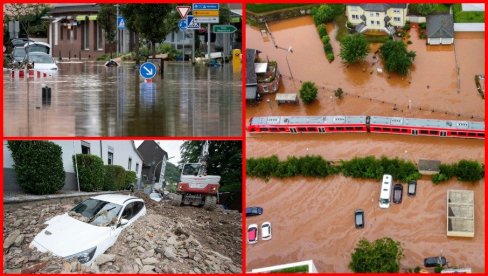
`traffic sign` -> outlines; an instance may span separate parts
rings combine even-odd
[[[179,24],[178,25],[180,30],[186,30],[188,27],[187,19],[185,17],[184,19],[180,19],[179,22]]]
[[[191,15],[190,15],[188,16],[187,17],[187,29],[193,30],[196,29],[200,29],[201,27],[199,22],[197,22],[195,17]]]
[[[177,6],[176,8],[181,17],[181,18],[185,18],[188,14],[191,9],[191,6]]]
[[[197,10],[193,11],[192,15],[196,17],[218,17],[219,15],[219,11],[217,10]]]
[[[195,17],[194,21],[195,20],[198,23],[215,23],[213,24],[219,23],[219,17]]]
[[[237,31],[237,28],[235,26],[231,25],[213,25],[212,27],[212,31],[215,33],[233,33]]]
[[[157,70],[156,65],[150,62],[146,62],[140,66],[140,76],[146,79],[151,79],[157,74]]]
[[[199,3],[201,4],[193,4],[193,10],[219,10],[219,4]]]
[[[125,30],[126,26],[126,22],[124,18],[119,16],[118,18],[117,16],[117,26],[118,30]]]

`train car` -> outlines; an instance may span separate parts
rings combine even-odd
[[[250,123],[247,129],[249,132],[258,133],[323,133],[358,132],[367,132],[367,127],[366,122],[367,116],[269,116],[267,117],[254,117],[250,119]]]
[[[370,120],[369,131],[373,133],[384,133],[405,135],[422,136],[456,137],[463,138],[484,139],[484,122],[478,122],[461,121],[451,120],[423,119],[413,118],[391,117],[374,116],[370,116]]]

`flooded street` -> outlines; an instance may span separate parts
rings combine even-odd
[[[270,39],[262,36],[259,29],[247,25],[247,47],[259,49],[263,53],[259,56],[264,59],[276,60],[283,76],[283,84],[278,92],[288,92],[297,93],[300,87],[300,81],[314,81],[319,88],[318,101],[310,106],[301,105],[294,107],[277,106],[274,100],[275,95],[266,96],[272,101],[268,104],[263,102],[256,106],[248,106],[246,117],[273,114],[317,115],[354,114],[408,116],[432,118],[457,118],[481,120],[484,118],[484,102],[477,92],[474,81],[474,74],[484,73],[484,33],[456,33],[455,46],[426,46],[426,41],[418,38],[417,29],[413,28],[410,32],[412,44],[408,45],[408,49],[416,52],[416,57],[410,75],[406,77],[385,73],[377,73],[376,69],[382,67],[379,57],[373,54],[380,45],[370,44],[370,53],[363,64],[347,66],[340,61],[340,44],[334,39],[338,28],[332,24],[327,25],[334,53],[336,57],[332,64],[327,61],[315,26],[310,16],[296,18],[270,23],[270,28],[277,44],[283,48],[293,47],[293,54],[281,49],[276,49]],[[343,100],[335,99],[334,90],[340,87],[346,93]],[[458,82],[456,70],[456,56],[460,70],[460,77]]]
[[[165,63],[163,81],[157,75],[153,83],[145,83],[139,76],[139,71],[134,69],[132,64],[126,64],[118,68],[107,68],[99,63],[60,63],[58,74],[50,78],[29,80],[12,80],[8,71],[4,71],[4,128],[5,136],[237,136],[241,135],[242,102],[241,91],[241,72],[232,72],[232,64],[226,64],[222,67],[210,68],[203,66],[193,66],[187,63]],[[46,84],[52,88],[52,96],[50,104],[43,103],[41,95],[42,84]]]

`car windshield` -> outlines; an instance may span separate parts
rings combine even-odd
[[[115,224],[117,222],[117,218],[122,206],[117,204],[91,198],[84,201],[76,206],[70,211],[69,210],[68,215],[78,220],[97,226],[107,226]]]
[[[30,54],[29,57],[29,62],[32,63],[32,62],[40,64],[50,64],[54,63],[54,62],[51,56],[47,55],[38,55]]]
[[[197,175],[198,173],[198,171],[201,165],[199,164],[185,164],[182,173],[184,175]]]
[[[270,231],[270,225],[266,225],[262,227],[262,231],[264,237],[265,236],[269,235]]]
[[[388,204],[389,203],[389,199],[380,199],[380,203],[384,204]]]
[[[43,45],[33,44],[31,45],[29,45],[27,49],[28,49],[28,52],[42,52],[48,54],[49,54],[49,48]]]
[[[251,228],[248,232],[249,236],[249,240],[255,240],[256,236],[256,230],[255,228]]]
[[[26,53],[25,50],[25,48],[15,48],[13,54],[14,57],[24,57]]]

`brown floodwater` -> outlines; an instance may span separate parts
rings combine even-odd
[[[328,30],[336,58],[332,63],[328,62],[311,16],[297,18],[275,22],[269,24],[277,45],[284,48],[293,47],[293,54],[279,48],[275,48],[271,40],[262,37],[259,29],[246,25],[247,48],[255,48],[262,51],[261,57],[277,61],[284,80],[279,92],[298,92],[301,81],[314,81],[319,88],[318,102],[306,107],[302,104],[295,106],[277,106],[274,100],[275,95],[266,95],[265,101],[255,106],[248,106],[246,116],[281,114],[309,115],[332,114],[355,114],[409,116],[435,118],[457,118],[482,120],[484,116],[484,102],[477,92],[474,81],[474,74],[484,73],[484,33],[456,33],[455,46],[427,46],[426,41],[418,38],[417,29],[412,27],[409,48],[417,53],[410,75],[404,77],[394,74],[378,73],[376,68],[382,68],[381,62],[375,53],[380,44],[370,44],[370,53],[362,64],[347,66],[339,58],[340,46],[335,37],[337,26],[329,23]],[[344,99],[339,100],[334,97],[334,90],[340,87],[345,93]],[[458,81],[456,70],[456,56],[458,61],[460,76]]]
[[[240,136],[242,131],[241,126],[242,111],[241,72],[233,72],[231,64],[226,64],[222,67],[210,68],[203,66],[193,66],[187,63],[165,63],[164,79],[155,79],[153,83],[144,83],[136,69],[131,65],[124,65],[117,68],[108,68],[98,63],[59,63],[59,73],[51,78],[39,80],[25,80],[11,79],[8,71],[4,71],[4,136]],[[53,89],[49,105],[42,101],[41,88],[44,83]]]
[[[484,185],[482,180],[475,185],[458,183],[454,180],[436,187],[428,180],[419,180],[416,197],[407,197],[405,193],[402,204],[392,204],[389,209],[379,209],[378,204],[380,186],[378,181],[358,180],[336,175],[323,179],[297,177],[282,180],[272,179],[268,182],[254,178],[247,178],[247,206],[260,206],[264,208],[264,214],[257,217],[247,218],[247,225],[254,223],[260,224],[266,221],[271,222],[273,228],[272,239],[268,241],[259,240],[257,244],[246,246],[247,270],[267,266],[312,259],[319,272],[350,272],[348,265],[357,242],[363,238],[370,240],[388,237],[400,242],[404,250],[404,256],[401,261],[401,271],[418,266],[422,267],[424,257],[439,256],[441,250],[451,266],[467,266],[472,268],[473,272],[484,272]],[[454,238],[446,236],[446,198],[448,189],[460,189],[473,190],[475,195],[475,238]],[[354,227],[353,212],[358,208],[365,210],[365,228],[359,230]]]

